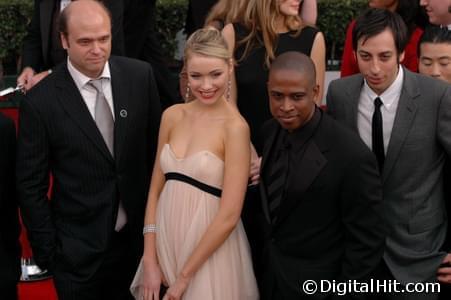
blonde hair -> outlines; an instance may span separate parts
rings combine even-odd
[[[265,58],[265,63],[269,69],[270,62],[275,58],[275,50],[278,40],[278,35],[276,25],[277,19],[282,15],[284,19],[283,24],[291,31],[295,31],[295,35],[299,34],[303,26],[303,24],[299,16],[283,16],[280,11],[279,6],[280,0],[249,0],[242,17],[238,17],[238,19],[242,20],[242,24],[249,30],[249,34],[241,40],[239,41],[237,46],[245,44],[245,49],[242,56],[238,61],[244,60],[252,49],[259,46],[264,46],[266,51]]]
[[[184,67],[180,75],[180,83],[181,91],[187,91],[181,95],[184,95],[185,102],[189,102],[195,99],[190,95],[186,70],[187,62],[193,54],[222,59],[228,63],[232,62],[230,53],[229,53],[227,44],[220,31],[212,27],[208,28],[197,29],[187,40],[184,51]]]
[[[188,39],[185,46],[184,55],[185,65],[191,54],[195,54],[223,59],[229,63],[231,56],[228,50],[227,44],[220,31],[216,29],[212,28],[203,28],[195,31]]]
[[[224,25],[235,22],[240,21],[238,17],[242,16],[242,11],[244,11],[246,7],[248,0],[219,0],[211,9],[208,14],[205,22],[205,26],[213,25],[213,27],[215,23],[223,23]]]

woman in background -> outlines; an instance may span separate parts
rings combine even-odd
[[[325,43],[323,34],[316,28],[305,25],[298,16],[300,0],[249,0],[246,8],[235,23],[226,25],[223,31],[231,52],[237,63],[235,70],[235,80],[232,80],[232,99],[236,101],[239,110],[250,126],[251,132],[251,139],[258,155],[261,155],[263,141],[260,135],[260,129],[262,124],[271,117],[269,110],[267,88],[268,72],[271,61],[279,54],[289,51],[298,51],[311,57],[315,64],[317,75],[316,80],[320,90],[317,104],[321,102],[325,72]]]
[[[225,25],[230,23],[239,22],[238,18],[240,14],[246,9],[246,5],[249,0],[219,0],[211,9],[206,17],[205,26],[212,26],[220,30],[222,30]],[[304,23],[312,25],[316,24],[317,14],[317,0],[302,0],[299,9],[299,14]]]

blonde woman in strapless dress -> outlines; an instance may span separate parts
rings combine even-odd
[[[233,64],[220,32],[214,29],[200,29],[189,38],[185,51],[185,65],[187,69],[189,91],[195,99],[188,103],[172,106],[165,111],[161,121],[157,159],[154,167],[146,211],[144,232],[145,236],[144,254],[131,287],[132,292],[136,299],[155,300],[160,299],[160,283],[169,286],[162,299],[207,300],[253,300],[259,298],[255,277],[253,272],[249,245],[240,218],[249,175],[250,159],[250,145],[249,128],[234,105],[227,101]]]

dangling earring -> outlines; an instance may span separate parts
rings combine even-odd
[[[185,98],[185,102],[189,102],[190,90],[190,86],[188,81],[186,88]]]
[[[227,85],[226,96],[226,100],[228,101],[230,100],[231,88],[231,81],[229,78]]]

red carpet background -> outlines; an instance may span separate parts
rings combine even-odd
[[[57,300],[56,292],[53,285],[53,281],[50,279],[45,280],[33,282],[20,282],[18,288],[19,300]]]

